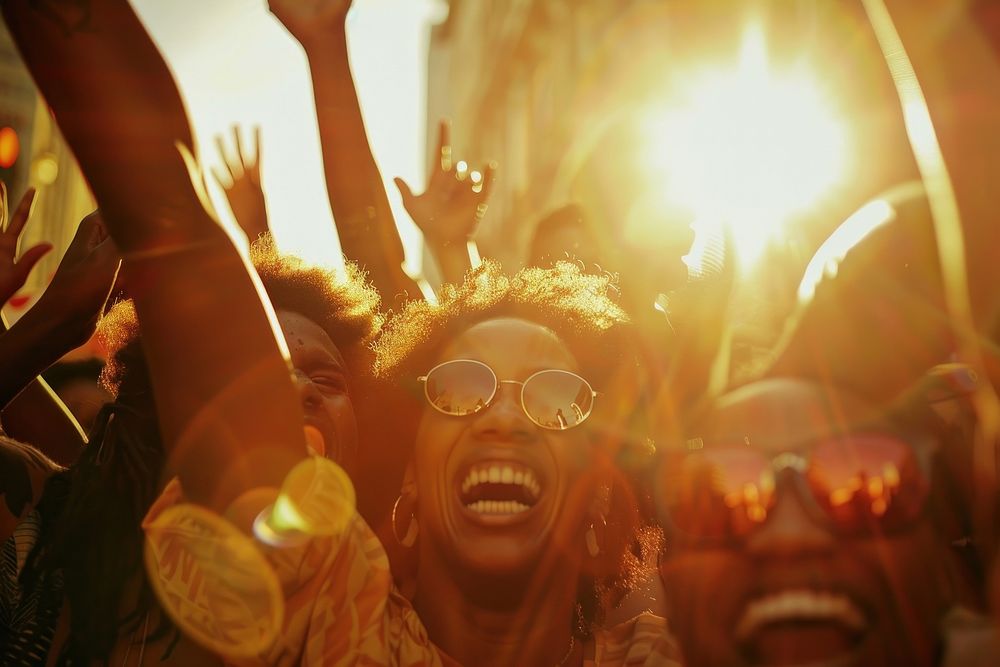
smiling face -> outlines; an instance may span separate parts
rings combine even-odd
[[[904,528],[879,536],[876,528],[851,537],[837,534],[812,502],[807,489],[790,469],[777,474],[776,502],[753,530],[741,538],[708,546],[675,529],[667,541],[673,548],[661,565],[661,574],[670,599],[671,619],[688,663],[702,665],[933,665],[937,645],[937,623],[946,605],[940,582],[944,547],[924,514]],[[832,410],[825,396],[813,385],[790,381],[766,381],[746,388],[725,398],[700,433],[706,454],[722,442],[742,453],[758,452],[769,460],[788,452],[810,459],[813,444],[836,435],[835,424],[873,423],[863,406],[840,402]],[[665,457],[660,479],[669,479],[681,460]],[[670,518],[666,524],[676,526],[683,517]]]
[[[357,447],[357,426],[349,389],[349,376],[343,357],[326,332],[313,321],[295,312],[278,309],[277,317],[289,349],[291,362],[295,370],[294,378],[299,394],[306,425],[314,427],[323,438],[326,457],[338,462],[350,474],[353,470]]]
[[[438,557],[467,574],[505,579],[531,572],[548,549],[565,549],[571,558],[579,558],[593,487],[585,477],[594,455],[586,424],[564,431],[545,430],[532,422],[521,408],[519,384],[503,383],[489,407],[467,416],[448,416],[427,405],[418,428],[412,469],[420,531],[421,557]],[[555,333],[540,325],[525,320],[507,318],[484,321],[469,328],[444,349],[435,364],[458,359],[478,360],[490,366],[501,381],[523,381],[539,370],[552,369],[580,372],[575,358]]]

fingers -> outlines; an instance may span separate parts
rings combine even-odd
[[[15,237],[19,237],[30,215],[32,205],[37,191],[33,188],[29,188],[21,200],[17,208],[9,220],[6,231]]]
[[[260,125],[255,125],[253,128],[253,142],[252,163],[254,167],[259,166],[261,150],[261,129]]]
[[[402,197],[404,206],[408,206],[409,204],[415,197],[411,189],[408,185],[402,178],[398,177],[394,178],[394,182]]]
[[[54,248],[51,243],[42,243],[32,247],[25,251],[15,265],[15,270],[20,284],[23,285],[31,271],[41,258]]]
[[[496,179],[497,163],[491,160],[483,169],[479,179],[473,178],[473,184],[472,191],[480,195],[481,200],[486,201],[490,197],[493,186]],[[481,172],[473,172],[474,175]]]
[[[225,191],[231,190],[235,182],[232,172],[227,169],[224,171],[219,168],[213,168],[211,171],[212,176],[220,187]]]
[[[219,172],[228,174],[228,179],[219,179],[219,175],[213,167],[213,173],[219,181],[221,186],[227,180],[230,182],[235,182],[241,174],[237,174],[236,164],[240,161],[232,159],[226,147],[225,141],[222,135],[216,135],[215,141],[219,154],[222,159],[222,164],[219,168],[225,168],[225,172]]]
[[[453,165],[452,160],[452,152],[450,135],[451,131],[450,121],[445,120],[441,120],[439,124],[439,132],[438,153],[440,164],[440,169],[445,172],[451,171]]]
[[[7,226],[8,214],[8,195],[6,185],[4,182],[0,181],[0,232],[5,231]]]
[[[238,158],[238,163],[243,173],[252,168],[256,161],[255,157],[244,150],[242,134],[238,125],[232,126],[232,132]]]
[[[99,212],[95,211],[85,217],[81,222],[73,246],[76,242],[76,238],[80,239],[85,248],[88,252],[94,250],[108,239],[109,235]]]
[[[241,133],[238,125],[233,125],[231,129],[234,145],[236,149],[236,155],[241,166],[246,165],[246,154],[243,147]]]

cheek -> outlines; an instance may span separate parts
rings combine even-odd
[[[571,431],[556,433],[547,439],[547,445],[559,469],[566,472],[570,477],[577,477],[585,471],[596,469],[600,452],[588,433],[576,432]]]
[[[929,529],[920,529],[913,534],[871,541],[864,549],[867,559],[882,572],[886,587],[883,603],[889,616],[894,617],[905,626],[915,627],[925,632],[936,629],[939,618],[950,604],[949,576],[946,549],[936,537],[933,531]]]
[[[426,471],[434,472],[443,470],[449,453],[461,436],[467,424],[467,420],[451,418],[433,411],[425,411],[418,423],[414,439],[414,460],[417,472]]]
[[[725,550],[706,549],[679,553],[664,557],[659,568],[668,602],[669,616],[686,653],[705,652],[711,647],[721,651],[729,642],[731,624],[738,609],[748,592],[748,586],[752,579],[738,556]]]
[[[356,417],[353,403],[351,398],[346,395],[335,395],[325,399],[326,410],[342,430],[345,426],[351,430],[356,430]]]

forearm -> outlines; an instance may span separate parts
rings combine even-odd
[[[300,411],[289,373],[254,285],[236,250],[202,206],[175,143],[192,144],[182,101],[167,67],[126,0],[91,0],[85,30],[69,30],[34,9],[38,2],[6,1],[2,8],[14,38],[90,183],[112,236],[124,256],[129,290],[135,301],[165,444],[171,454],[170,467],[179,473],[190,498],[222,510],[239,491],[258,486],[276,486],[304,450]],[[71,3],[51,3],[57,13]]]
[[[142,330],[142,344],[152,380],[164,440],[171,449],[171,467],[179,471],[188,498],[222,510],[241,492],[255,487],[277,487],[289,469],[306,454],[300,406],[292,386],[290,369],[276,344],[275,330],[245,263],[227,239],[223,238],[167,256],[125,259],[127,289],[133,296]]]
[[[0,385],[0,424],[3,432],[16,440],[33,445],[54,461],[65,466],[71,465],[87,442],[85,434],[79,424],[59,398],[42,379],[39,374],[80,343],[67,334],[68,329],[47,308],[44,299],[14,324],[14,333],[10,332],[0,316],[0,367],[5,369]]]
[[[5,427],[8,410],[12,407],[11,402],[47,368],[76,346],[64,337],[58,321],[39,311],[37,306],[27,313],[9,329],[0,320],[0,368],[4,369],[0,376],[0,408],[3,412]]]
[[[324,35],[324,39],[303,42],[310,64],[328,195],[344,254],[363,265],[383,296],[387,298],[404,291],[417,292],[413,283],[403,271],[404,253],[383,181],[368,141],[359,100],[350,68],[345,31],[341,28]]]
[[[443,282],[453,284],[461,284],[465,275],[472,266],[468,247],[468,243],[454,244],[455,243],[442,246],[431,246],[431,252],[439,268]]]
[[[74,463],[86,444],[86,437],[80,425],[59,398],[41,378],[37,377],[3,408],[0,418],[5,433],[16,440],[33,445],[58,464],[68,467]]]
[[[197,207],[188,172],[174,145],[194,145],[183,105],[168,68],[128,3],[123,0],[95,0],[34,2],[30,0],[8,0],[2,8],[6,24],[40,90],[44,96],[102,208],[107,223],[122,253],[197,234],[200,219],[188,220],[184,215]],[[137,220],[155,218],[159,224],[137,224]]]

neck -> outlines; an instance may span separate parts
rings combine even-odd
[[[552,559],[516,582],[486,575],[456,574],[456,567],[428,553],[422,554],[414,605],[434,644],[462,665],[545,665],[574,664],[582,652],[579,642],[571,643],[580,570],[579,563],[556,562]],[[518,591],[516,599],[509,597],[509,591]]]

